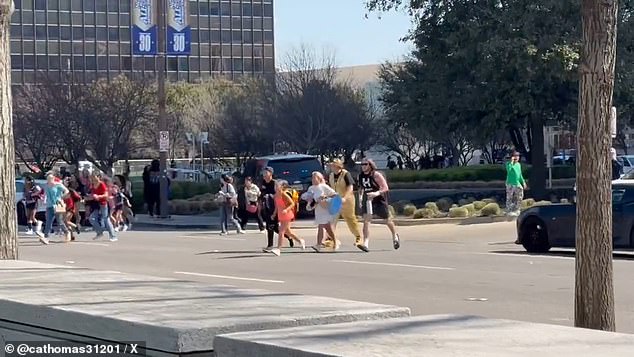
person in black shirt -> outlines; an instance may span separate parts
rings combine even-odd
[[[367,252],[369,241],[369,227],[373,217],[374,216],[387,220],[387,226],[392,233],[393,245],[394,249],[400,249],[400,238],[397,232],[391,215],[389,211],[389,207],[386,195],[389,190],[385,177],[377,171],[377,167],[373,160],[363,159],[362,164],[362,171],[359,175],[358,181],[361,204],[361,208],[364,219],[363,231],[364,239],[364,244],[356,246],[360,249]]]
[[[611,153],[611,158],[612,176],[612,180],[618,180],[621,176],[623,173],[623,168],[622,164],[618,161],[617,156],[616,150],[613,148],[610,149]]]
[[[270,167],[266,167],[263,172],[262,181],[260,184],[261,200],[261,215],[266,224],[267,238],[267,247],[263,249],[264,252],[268,252],[274,248],[274,234],[279,232],[279,223],[277,218],[270,218],[275,211],[275,205],[274,200],[275,192],[275,186],[276,182],[273,178],[274,170]],[[290,246],[293,247],[294,243],[290,237],[286,236],[289,241]]]

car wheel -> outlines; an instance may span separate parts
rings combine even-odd
[[[545,253],[551,249],[548,239],[548,234],[544,224],[539,218],[531,217],[526,219],[521,229],[522,235],[522,244],[528,253]]]
[[[27,223],[26,209],[24,204],[21,202],[17,204],[16,212],[17,216],[18,225],[23,226],[25,226]]]

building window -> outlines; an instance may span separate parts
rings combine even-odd
[[[111,56],[109,58],[110,65],[109,63],[109,68],[112,70],[120,70],[120,64],[119,57]]]
[[[53,70],[59,70],[60,68],[60,57],[58,56],[49,56],[48,59],[49,64],[49,68]]]
[[[34,69],[35,67],[35,56],[31,55],[27,55],[23,56],[23,68],[26,69]]]
[[[47,0],[35,0],[35,9],[38,10],[46,10],[46,8]]]
[[[55,26],[49,26],[48,29],[48,35],[49,39],[59,39],[60,34],[60,30],[59,27]]]
[[[85,57],[86,61],[85,68],[87,70],[96,70],[97,68],[97,57],[95,56],[87,56]]]
[[[10,36],[13,38],[17,38],[22,36],[22,27],[19,25],[11,25],[10,30]]]
[[[89,12],[94,12],[95,10],[95,0],[83,0],[81,1],[83,4],[83,10]],[[102,2],[105,0],[97,0]]]
[[[71,0],[59,0],[60,10],[64,10],[69,11],[71,10]]]
[[[11,67],[14,69],[21,69],[23,68],[22,61],[22,56],[18,55],[12,55],[11,58]]]
[[[58,10],[59,8],[59,1],[57,0],[48,0],[48,10]]]
[[[169,71],[177,71],[178,69],[178,63],[177,58],[168,58],[167,69]]]
[[[61,40],[67,40],[67,41],[71,40],[71,27],[66,26],[62,26],[61,28],[60,26],[60,36]]]

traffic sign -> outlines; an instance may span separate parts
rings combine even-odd
[[[159,149],[161,152],[165,152],[169,151],[170,142],[169,141],[169,131],[160,131],[159,137]]]

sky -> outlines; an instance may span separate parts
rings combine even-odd
[[[325,50],[329,53],[334,53],[338,67],[342,67],[369,64],[379,64],[384,62],[397,60],[410,51],[410,45],[399,41],[410,30],[410,20],[405,12],[392,12],[384,14],[371,13],[365,18],[367,12],[364,6],[364,0],[274,0],[276,61],[279,65],[287,53],[304,43],[319,52]]]

